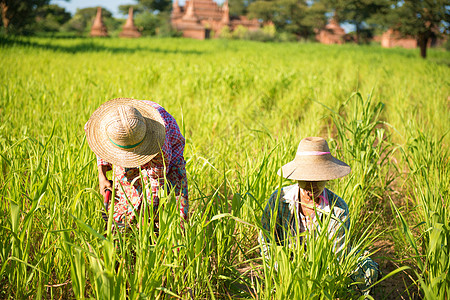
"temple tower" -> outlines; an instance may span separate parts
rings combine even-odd
[[[179,5],[178,0],[174,0],[176,1],[173,3],[172,13],[171,11],[171,17],[174,18],[178,18],[182,17],[182,13],[183,14]]]
[[[184,20],[198,21],[195,15],[194,14],[194,1],[196,0],[190,0],[187,5],[186,13],[185,14],[182,18]]]
[[[137,30],[137,28],[134,23],[133,16],[133,9],[131,6],[129,9],[127,21],[123,27],[122,31],[119,35],[120,37],[135,38],[141,37],[141,33]]]
[[[91,28],[90,36],[95,37],[106,37],[108,36],[107,29],[102,20],[102,11],[101,7],[98,7],[97,9],[97,13],[93,24]]]
[[[227,25],[230,23],[229,10],[228,0],[226,0],[223,5],[222,8],[223,14],[221,22],[222,24]]]

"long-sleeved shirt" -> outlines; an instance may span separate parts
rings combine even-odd
[[[159,112],[164,122],[166,133],[165,140],[160,153],[149,162],[141,167],[143,182],[142,184],[138,168],[126,168],[118,166],[114,166],[98,157],[97,158],[97,164],[109,166],[114,168],[115,180],[115,191],[116,193],[113,216],[115,221],[122,224],[129,223],[135,218],[134,210],[138,211],[144,196],[142,189],[143,183],[146,188],[146,197],[149,203],[153,205],[154,209],[157,209],[159,205],[159,199],[158,194],[160,187],[164,187],[166,177],[170,186],[174,188],[180,212],[181,218],[186,220],[188,216],[188,190],[184,156],[183,155],[185,143],[185,139],[181,133],[178,125],[175,119],[161,106],[154,102],[145,100],[144,102],[153,107]]]
[[[306,217],[299,213],[299,207],[300,203],[299,196],[300,187],[296,184],[281,189],[280,197],[274,225],[270,223],[275,208],[278,195],[278,190],[271,195],[265,208],[261,220],[263,229],[269,232],[274,231],[277,244],[284,245],[292,247],[293,239],[289,238],[313,228],[320,228],[315,216],[311,218]],[[328,232],[330,237],[334,236],[333,244],[333,249],[335,253],[344,253],[345,241],[345,235],[350,225],[349,214],[348,207],[344,200],[329,190],[325,188],[322,194],[319,196],[320,200],[319,204],[316,204],[317,209],[317,215],[320,219],[323,213],[332,213],[334,217],[330,218],[330,222],[328,226]],[[377,281],[379,274],[378,264],[369,257],[360,256],[357,267],[351,277],[355,282],[365,282],[358,285],[359,289],[364,292],[368,292],[368,287]],[[259,241],[262,247],[264,256],[269,259],[269,240],[262,231],[259,237]],[[299,224],[296,223],[298,219]]]

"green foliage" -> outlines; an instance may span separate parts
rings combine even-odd
[[[237,39],[244,39],[248,33],[249,29],[241,25],[239,25],[233,30],[232,34],[232,38]]]
[[[354,214],[352,219],[357,219],[364,214],[366,204],[376,210],[378,205],[379,199],[382,199],[388,190],[391,183],[398,175],[398,171],[395,164],[391,163],[390,159],[393,155],[395,149],[386,130],[389,125],[381,119],[382,113],[385,107],[384,103],[373,100],[370,94],[365,101],[360,93],[355,93],[339,107],[337,112],[332,111],[333,122],[337,131],[335,141],[339,147],[339,151],[342,155],[343,161],[352,161],[352,173],[343,180],[347,182],[346,186],[353,186],[352,190],[343,191],[339,194],[343,195],[344,199],[352,199],[347,202],[351,213]],[[352,201],[355,199],[366,199],[363,201]]]
[[[403,236],[404,249],[408,249],[411,259],[417,267],[416,275],[424,296],[428,299],[447,299],[450,293],[450,276],[448,269],[450,262],[450,208],[448,203],[450,186],[449,182],[450,172],[448,165],[448,158],[450,154],[448,147],[440,147],[444,136],[437,139],[431,137],[425,133],[419,131],[412,140],[408,142],[403,154],[410,172],[408,178],[409,195],[415,208],[414,216],[418,216],[408,224],[408,222],[393,202],[392,204],[393,210],[398,217],[397,223],[399,230]],[[416,230],[420,230],[418,237],[412,233]]]
[[[228,26],[224,26],[221,30],[219,34],[219,38],[226,39],[233,39],[250,40],[264,42],[275,41],[277,37],[276,29],[274,25],[267,25],[260,29],[254,30],[249,30],[245,27],[238,25],[231,33]]]
[[[333,0],[322,0],[326,5],[330,9],[334,12],[334,17],[341,22],[347,22],[355,26],[356,36],[356,42],[362,42],[368,34],[369,38],[372,34],[373,26],[376,26],[376,19],[386,14],[389,9],[389,0],[341,0],[337,1]]]
[[[231,39],[232,35],[229,27],[227,26],[223,26],[220,31],[219,34],[219,38],[230,39]]]
[[[297,35],[299,37],[308,38],[314,34],[314,29],[325,23],[325,11],[320,5],[310,5],[305,1],[284,0],[268,1],[258,0],[250,4],[248,8],[250,18],[254,18],[261,19],[265,21],[270,21],[274,23],[278,31],[286,32]]]
[[[413,0],[408,0],[406,1],[391,1],[391,8],[384,17],[380,21],[385,27],[392,28],[398,31],[404,35],[414,36],[418,39],[418,44],[421,50],[421,56],[425,59],[429,40],[434,37],[449,33],[450,27],[450,11],[448,8],[448,1],[442,0],[435,1]]]
[[[118,7],[120,12],[124,15],[127,15],[129,12],[129,8],[133,8],[133,12],[135,13],[139,13],[142,12],[143,8],[143,7],[139,5],[129,4],[127,5],[121,5]]]
[[[250,3],[254,2],[251,0],[228,0],[230,12],[229,10],[230,16],[243,16],[247,14],[247,9],[250,4]]]
[[[0,3],[1,24],[3,27],[6,33],[30,33],[27,30],[27,26],[33,24],[37,9],[49,3],[49,0],[23,0],[19,1],[15,0],[1,0]]]
[[[144,35],[154,35],[156,34],[156,30],[159,24],[159,21],[158,16],[148,11],[146,11],[136,15],[135,20],[135,24],[139,30]]]
[[[138,0],[138,3],[143,7],[148,9],[153,12],[168,12],[171,10],[172,6],[172,1],[170,0]]]
[[[52,5],[46,5],[37,9],[36,16],[36,22],[34,31],[45,32],[55,32],[59,31],[62,25],[71,19],[71,14],[65,11],[65,9],[54,4]]]

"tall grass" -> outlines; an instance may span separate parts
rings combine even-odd
[[[417,280],[425,298],[430,299],[447,299],[449,295],[450,277],[448,272],[450,264],[449,249],[450,230],[449,225],[450,220],[449,209],[449,169],[448,165],[450,154],[448,147],[441,147],[443,136],[438,140],[422,132],[418,132],[416,137],[409,142],[404,152],[405,160],[410,171],[408,178],[408,195],[413,202],[415,219],[410,221],[404,217],[399,208],[393,203],[393,208],[399,219],[397,223],[400,231],[403,235],[403,242],[411,254],[411,259],[416,269]],[[417,236],[414,232],[418,232]]]
[[[448,94],[448,68],[435,62],[449,60],[446,52],[430,51],[431,61],[425,62],[409,50],[354,46],[332,47],[310,44],[271,44],[218,40],[201,42],[182,39],[99,40],[93,39],[20,39],[0,41],[0,198],[0,278],[2,298],[156,298],[179,297],[185,299],[240,298],[334,298],[359,297],[348,277],[356,263],[357,255],[348,255],[339,260],[331,251],[330,242],[325,232],[308,241],[308,248],[273,247],[269,267],[262,262],[257,241],[261,216],[266,200],[276,187],[288,184],[275,175],[279,167],[292,159],[300,138],[316,135],[328,138],[333,154],[352,165],[352,175],[332,183],[332,189],[350,204],[352,221],[347,241],[354,251],[375,250],[371,245],[379,240],[376,215],[385,218],[381,203],[389,199],[393,179],[406,171],[408,185],[401,186],[399,192],[408,196],[414,205],[399,209],[406,224],[416,225],[410,214],[425,222],[410,231],[420,256],[412,249],[409,260],[402,262],[418,271],[416,278],[424,294],[445,293],[446,235],[449,206],[439,204],[448,199],[448,150],[448,134],[448,110],[440,109]],[[107,229],[101,216],[102,202],[98,193],[95,157],[85,142],[83,126],[93,111],[106,100],[123,96],[154,100],[164,106],[177,120],[187,140],[185,153],[190,193],[190,220],[182,232],[174,199],[170,193],[162,194],[161,228],[157,238],[152,225],[145,222],[129,231],[113,233],[110,223]],[[428,126],[434,130],[421,137],[418,131]],[[395,150],[400,146],[405,150],[403,162]],[[280,265],[278,273],[270,265],[276,260]]]

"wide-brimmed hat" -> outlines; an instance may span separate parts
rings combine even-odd
[[[147,163],[158,154],[163,146],[165,138],[165,127],[163,119],[157,110],[150,105],[139,100],[128,98],[115,98],[101,105],[91,116],[85,127],[88,143],[93,152],[99,157],[104,160],[115,165],[130,168],[138,167]]]
[[[337,159],[331,155],[328,145],[325,139],[318,137],[307,137],[300,141],[294,160],[283,166],[277,173],[288,179],[307,181],[325,181],[343,177],[349,174],[351,170],[347,164]]]

